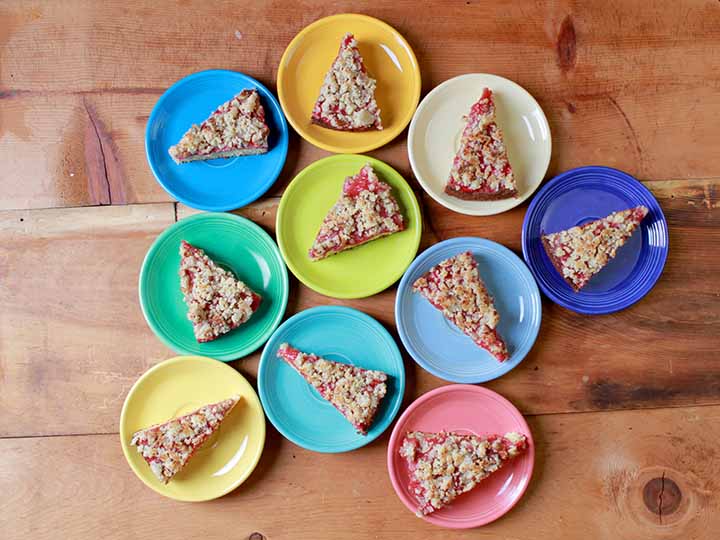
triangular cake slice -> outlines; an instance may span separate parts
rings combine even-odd
[[[192,322],[194,334],[199,343],[211,341],[245,323],[260,306],[261,297],[230,272],[220,267],[200,249],[183,240],[180,246],[180,283],[185,302],[188,308],[187,317]]]
[[[375,97],[376,81],[368,75],[355,37],[349,32],[343,37],[338,54],[326,75],[317,100],[313,108],[311,119],[312,123],[327,128],[342,131],[355,131],[382,130],[380,112]]]
[[[187,414],[136,432],[132,437],[130,444],[135,446],[160,482],[167,484],[187,463],[201,445],[217,430],[221,423],[240,400],[240,396],[234,396],[220,402],[206,405]]]
[[[572,228],[542,236],[542,242],[546,252],[556,269],[567,283],[577,292],[585,286],[592,277],[603,269],[632,235],[649,211],[646,206],[638,206],[633,208],[615,212],[603,218]]]
[[[268,149],[268,141],[269,129],[265,120],[265,113],[256,89],[245,89],[230,100],[222,104],[200,125],[192,125],[177,144],[169,148],[170,155],[177,164],[193,161],[266,153]]]
[[[359,173],[345,180],[341,196],[325,217],[323,222],[309,253],[310,260],[319,260],[390,234],[404,230],[405,225],[402,213],[389,185],[379,179],[370,164],[366,164]]]
[[[282,343],[279,348],[277,356],[289,364],[349,421],[360,434],[366,435],[369,428],[387,391],[387,374],[381,371],[365,369],[338,362],[328,360],[311,353],[302,352],[286,343]]]
[[[493,301],[479,275],[477,262],[469,251],[441,261],[413,283],[413,291],[421,294],[451,322],[473,340],[477,345],[486,350],[499,361],[506,361],[509,356],[506,346],[496,329],[500,318]]]
[[[445,192],[454,197],[467,200],[499,200],[517,196],[517,189],[512,167],[509,160],[501,129],[497,125],[495,115],[495,105],[491,89],[485,88],[480,98],[471,108],[469,114],[465,117],[466,125],[462,134],[459,149],[453,161]]]
[[[406,460],[410,479],[408,488],[418,503],[417,516],[427,515],[452,503],[458,496],[471,490],[487,477],[500,469],[510,460],[521,454],[528,446],[527,436],[514,432],[502,435],[492,435],[485,437],[444,432],[432,433],[415,431],[407,433],[401,444],[399,453]]]

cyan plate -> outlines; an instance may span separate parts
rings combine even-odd
[[[444,241],[433,246],[416,258],[401,280],[396,297],[395,314],[399,333],[404,346],[419,365],[434,375],[448,381],[464,383],[481,383],[500,377],[518,365],[532,348],[538,333],[541,321],[541,303],[539,291],[531,274],[520,258],[502,245],[482,238],[464,237]],[[472,340],[451,323],[421,295],[412,292],[412,284],[433,266],[444,260],[467,250],[471,251],[477,261],[480,275],[493,299],[500,316],[499,332],[505,341],[510,355],[509,359],[501,363],[484,350],[475,345]]]
[[[178,201],[195,208],[210,211],[226,211],[242,207],[256,200],[270,188],[280,173],[286,160],[288,145],[288,127],[280,106],[273,94],[264,86],[254,79],[241,73],[224,70],[208,70],[189,75],[172,85],[160,98],[153,109],[146,128],[146,154],[151,170],[162,187]],[[230,99],[245,88],[256,88],[259,93],[270,131],[268,152],[264,154],[178,164],[173,161],[168,152],[169,147],[177,143],[191,125],[201,123],[220,105]]]
[[[366,445],[382,434],[396,416],[402,401],[405,385],[404,365],[397,345],[384,327],[373,318],[355,309],[338,306],[320,306],[300,312],[283,323],[268,341],[261,358],[258,377],[259,394],[266,414],[278,431],[295,444],[310,450],[329,453],[344,452]],[[330,360],[348,363],[359,367],[384,371],[389,376],[387,393],[371,427],[366,436],[358,434],[347,420],[291,367],[277,356],[279,345],[286,342],[302,351],[316,354]]]

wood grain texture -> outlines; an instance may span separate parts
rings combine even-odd
[[[260,465],[243,486],[221,499],[201,504],[178,503],[158,496],[136,479],[124,460],[117,435],[107,435],[0,440],[0,491],[0,535],[4,540],[74,538],[134,539],[202,538],[212,540],[260,538],[276,540],[362,538],[427,539],[442,537],[532,540],[540,538],[577,538],[621,540],[682,538],[712,540],[720,526],[717,470],[717,440],[720,435],[720,407],[697,408],[539,416],[528,419],[536,442],[536,469],[530,486],[521,502],[501,520],[477,530],[448,532],[421,521],[403,506],[390,485],[386,467],[387,434],[367,447],[340,455],[316,454],[292,445],[271,428]],[[645,503],[646,485],[657,477],[669,487],[673,481],[681,497],[675,508],[666,504],[662,516],[652,497]]]
[[[141,373],[159,361],[172,355],[155,337],[144,321],[137,298],[138,273],[146,251],[158,233],[174,221],[173,204],[0,212],[0,343],[0,436],[116,432],[120,407],[130,386]]]
[[[237,4],[230,0],[213,2],[151,3],[136,0],[95,3],[90,0],[32,4],[16,0],[0,5],[0,151],[11,163],[0,170],[1,209],[170,201],[155,182],[144,159],[144,126],[155,100],[174,81],[197,70],[221,67],[245,72],[274,88],[280,56],[294,35],[313,20],[332,13],[367,12],[395,26],[411,42],[420,62],[424,93],[450,77],[469,72],[492,72],[514,80],[534,94],[547,114],[553,133],[553,155],[549,175],[586,163],[616,166],[647,180],[715,177],[720,166],[720,156],[715,150],[720,99],[720,3],[708,1],[647,3],[639,0],[581,3],[562,0],[548,3],[508,2],[435,2],[423,7],[423,17],[411,16],[417,3],[406,0],[368,4],[346,0],[328,4],[316,1],[244,3],[242,17],[231,17]],[[272,193],[277,194],[302,167],[328,154],[292,137],[288,163]],[[402,135],[400,140],[372,154],[408,174],[409,167]],[[185,17],[186,13],[200,10],[203,17]]]

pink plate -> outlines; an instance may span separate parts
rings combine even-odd
[[[485,480],[473,490],[458,497],[454,503],[423,518],[430,523],[447,528],[470,528],[482,526],[497,519],[509,511],[521,498],[528,486],[534,468],[534,445],[529,427],[520,412],[507,400],[496,393],[481,387],[469,385],[448,385],[426,393],[410,405],[397,422],[391,436],[388,448],[388,467],[391,481],[396,492],[404,504],[414,513],[417,508],[417,503],[407,487],[409,478],[406,464],[399,454],[400,443],[406,432],[419,430],[434,432],[442,430],[479,435],[500,434],[515,431],[528,435],[529,448],[522,455]]]

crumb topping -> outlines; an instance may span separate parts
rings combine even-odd
[[[159,481],[166,483],[176,474],[180,471],[196,451],[218,427],[227,415],[239,401],[240,396],[235,396],[217,403],[206,405],[188,414],[137,432],[133,435],[130,444],[137,447],[137,451],[141,454]]]
[[[310,384],[317,389],[321,396],[328,401],[351,422],[358,432],[365,435],[370,426],[382,400],[387,391],[387,376],[383,371],[369,370],[338,362],[330,361],[316,355],[302,352],[286,343],[282,343],[277,355],[287,362]]]
[[[617,251],[632,235],[649,211],[644,205],[629,209],[615,212],[603,218],[565,230],[543,236],[543,241],[549,254],[561,271],[563,277],[579,290],[616,255]]]
[[[245,89],[229,101],[219,106],[217,110],[206,120],[200,125],[192,125],[177,144],[168,150],[175,161],[180,162],[192,156],[208,155],[236,150],[253,149],[262,149],[267,150],[269,129],[265,122],[265,114],[257,90]]]
[[[356,176],[346,178],[343,187],[343,193],[327,214],[309,252],[310,259],[318,260],[386,235],[404,230],[405,224],[398,204],[389,185],[379,180],[371,165],[367,163]]]
[[[374,96],[376,81],[367,74],[355,37],[349,33],[344,36],[337,56],[326,75],[312,113],[313,119],[336,129],[344,130],[382,129],[380,112]]]
[[[200,249],[193,246],[183,240],[180,247],[181,264],[179,272],[181,290],[188,308],[187,317],[192,323],[195,336],[198,342],[211,341],[237,327],[248,320],[260,304],[262,298],[229,272],[218,266]]]
[[[494,193],[505,191],[516,192],[516,186],[512,168],[509,161],[503,135],[495,120],[495,106],[491,91],[485,87],[479,100],[472,106],[469,114],[465,117],[466,123],[461,139],[460,147],[453,161],[447,186],[450,191]]]
[[[516,432],[510,432],[503,436],[493,435],[483,438],[477,436],[443,432],[431,433],[415,431],[407,433],[398,452],[407,462],[411,478],[409,487],[418,502],[417,516],[427,515],[450,504],[458,496],[472,489],[485,478],[498,470],[508,461],[517,456],[527,448],[527,436]]]
[[[450,321],[481,347],[487,350],[500,361],[506,360],[508,356],[507,348],[495,329],[499,321],[499,315],[495,308],[494,303],[480,277],[476,262],[471,252],[468,251],[442,261],[416,280],[413,285],[413,291],[421,294]]]

